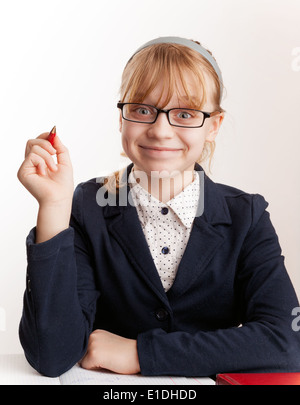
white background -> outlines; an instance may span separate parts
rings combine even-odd
[[[37,203],[17,180],[16,173],[23,159],[26,141],[56,126],[60,137],[70,150],[77,183],[112,171],[128,163],[120,158],[121,147],[116,104],[122,71],[131,54],[143,43],[158,36],[181,36],[197,40],[214,53],[222,70],[226,88],[223,106],[227,112],[223,127],[217,139],[217,147],[211,176],[213,180],[231,185],[249,192],[262,194],[269,203],[269,211],[280,240],[287,268],[299,297],[300,295],[300,193],[299,186],[300,164],[299,154],[300,144],[300,0],[125,0],[0,0],[0,95],[1,167],[0,316],[0,354],[21,352],[18,336],[26,269],[25,238],[36,222]]]

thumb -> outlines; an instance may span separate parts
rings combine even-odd
[[[68,149],[67,148],[61,141],[59,137],[56,135],[53,141],[53,146],[56,151],[57,159],[57,163],[60,164],[64,165],[71,166],[71,162]]]

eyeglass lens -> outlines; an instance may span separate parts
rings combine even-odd
[[[202,126],[204,119],[204,115],[201,111],[190,109],[184,109],[179,108],[175,109],[171,109],[168,114],[169,118],[170,124],[178,126],[191,127],[195,127]],[[125,104],[123,107],[123,117],[128,120],[136,122],[149,123],[153,123],[156,119],[158,114],[158,110],[154,107],[148,105],[140,104],[133,104]]]

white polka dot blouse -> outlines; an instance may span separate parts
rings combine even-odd
[[[139,219],[147,242],[153,259],[165,291],[169,290],[173,283],[177,272],[178,267],[186,247],[197,210],[200,192],[199,177],[194,171],[194,181],[187,186],[184,190],[166,203],[163,203],[154,197],[139,184],[135,181],[134,172],[132,170],[129,176],[130,191],[133,203],[136,207]]]

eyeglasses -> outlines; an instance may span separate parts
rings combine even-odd
[[[211,113],[205,112],[199,110],[187,108],[174,108],[167,110],[159,109],[153,106],[147,104],[133,103],[124,103],[118,102],[117,107],[121,109],[123,119],[129,121],[138,123],[151,124],[155,123],[160,113],[164,113],[167,114],[168,121],[170,125],[178,127],[191,128],[198,128],[202,127],[206,119],[211,117],[220,113],[219,110]]]

